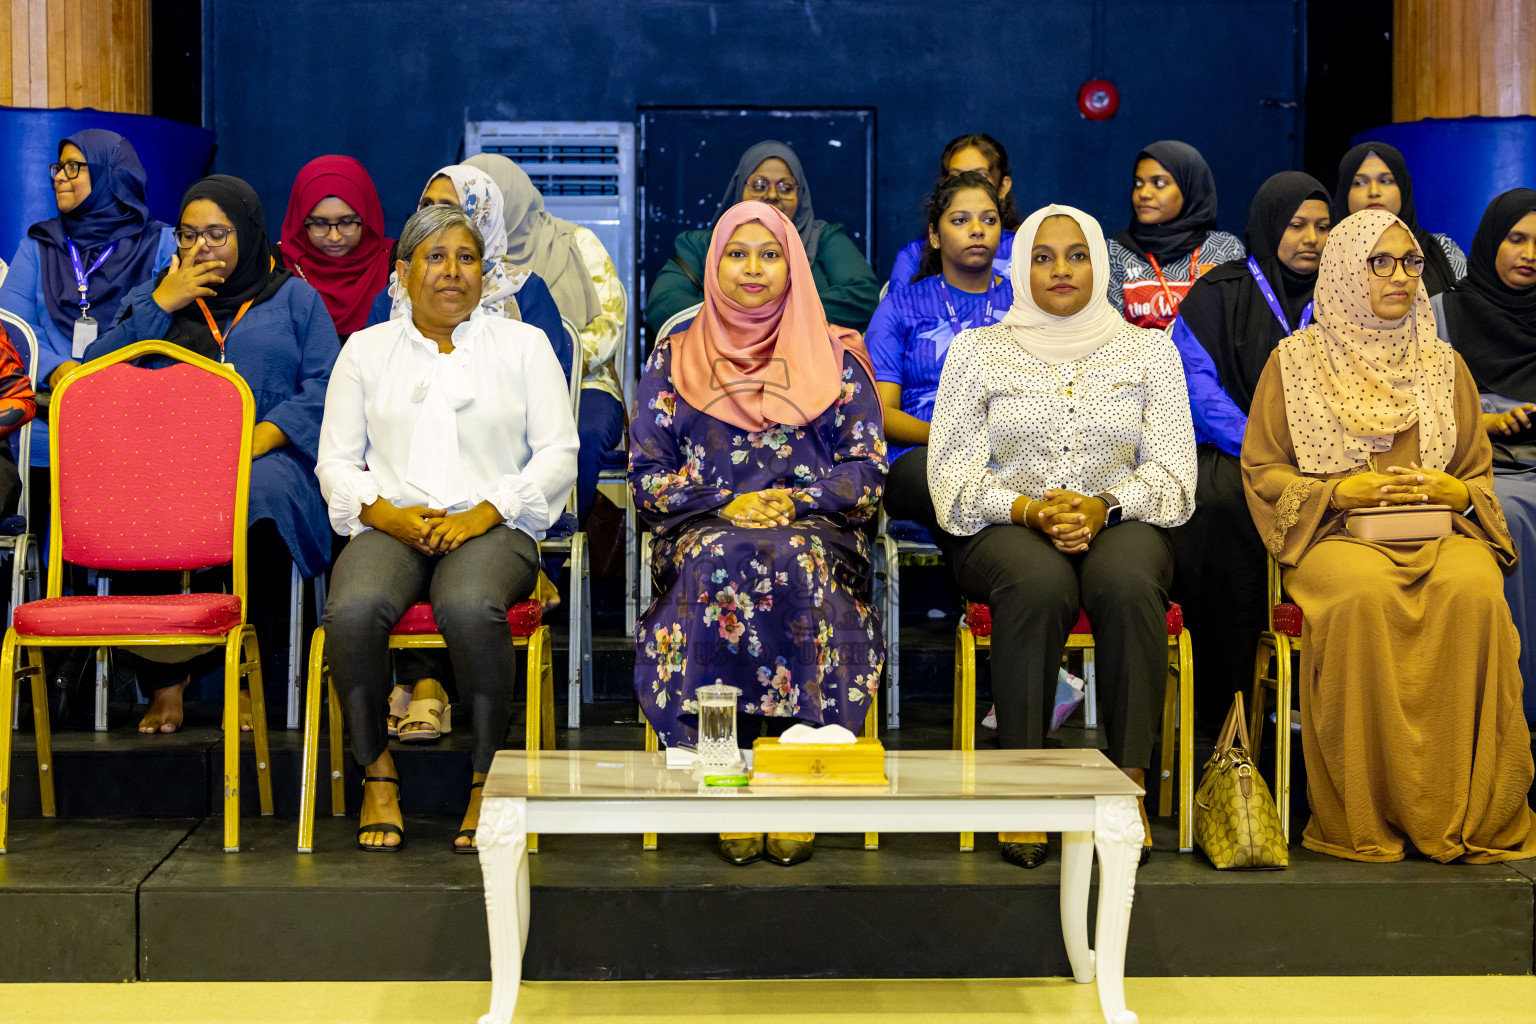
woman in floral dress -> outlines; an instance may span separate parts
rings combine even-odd
[[[703,308],[687,331],[662,340],[646,364],[631,432],[629,480],[640,516],[656,535],[651,569],[658,593],[637,626],[636,690],[646,718],[668,746],[696,741],[696,688],[719,681],[742,689],[741,713],[860,728],[883,669],[884,639],[870,595],[869,541],[861,526],[874,517],[887,468],[880,405],[866,353],[856,332],[827,324],[798,235],[783,214],[763,202],[743,202],[721,217],[710,243]],[[810,835],[767,836],[769,859],[792,864],[810,856]],[[764,836],[722,836],[722,857],[741,864],[763,856]]]

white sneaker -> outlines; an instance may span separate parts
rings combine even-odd
[[[996,731],[997,727],[995,705],[993,705],[983,719],[981,723],[984,728]]]

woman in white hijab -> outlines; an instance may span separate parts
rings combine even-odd
[[[1052,205],[1032,213],[1018,231],[1012,270],[1014,306],[996,325],[964,331],[954,340],[942,374],[930,435],[929,483],[938,524],[963,541],[952,564],[965,597],[990,604],[992,615],[992,687],[1002,748],[1040,749],[1065,642],[1082,609],[1095,627],[1097,677],[1112,759],[1138,784],[1151,764],[1167,660],[1166,619],[1173,558],[1164,531],[1186,521],[1195,507],[1196,451],[1184,375],[1175,345],[1161,332],[1128,324],[1108,302],[1108,254],[1102,231],[1095,219],[1071,207]],[[1047,856],[1044,833],[1001,834],[1004,859],[1033,868]]]

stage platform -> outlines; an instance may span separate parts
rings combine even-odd
[[[194,707],[190,726],[175,737],[139,737],[132,708],[114,707],[112,733],[59,733],[55,754],[61,818],[39,819],[30,735],[18,734],[11,849],[0,866],[0,981],[480,980],[488,977],[488,946],[478,860],[450,853],[469,773],[467,727],[433,747],[397,747],[408,840],[399,854],[368,854],[354,848],[357,783],[348,784],[350,816],[331,817],[323,788],[314,855],[295,853],[299,735],[279,730],[272,735],[277,816],[259,818],[249,785],[240,854],[223,854],[214,780],[222,743],[208,708]],[[813,860],[789,870],[765,863],[735,869],[716,859],[708,836],[662,836],[660,850],[644,853],[634,837],[546,836],[531,863],[534,911],[524,974],[531,980],[735,978],[952,978],[1069,974],[1058,926],[1058,858],[1030,873],[1002,862],[993,837],[979,836],[976,853],[961,854],[954,837],[887,834],[878,851],[864,851],[860,835],[822,835]],[[1536,933],[1536,865],[1444,866],[1417,859],[1386,866],[1342,862],[1293,847],[1289,871],[1216,873],[1200,855],[1178,855],[1171,819],[1153,819],[1157,854],[1140,873],[1126,966],[1129,975],[1530,974]],[[580,732],[557,731],[559,746],[637,750],[642,738],[632,702],[589,705]],[[950,728],[948,703],[908,701],[902,729],[885,737],[892,748],[947,748]],[[1091,744],[1093,735],[1067,729],[1066,743]],[[1297,774],[1295,806],[1304,815],[1304,780]]]

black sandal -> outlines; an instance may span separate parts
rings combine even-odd
[[[395,853],[403,847],[405,835],[402,829],[392,823],[383,822],[363,825],[358,831],[358,847],[366,852]],[[362,836],[370,833],[381,833],[386,836],[393,835],[400,837],[400,842],[394,845],[369,845],[362,842]],[[366,777],[362,780],[364,784],[371,782],[388,782],[397,785],[397,800],[400,783],[396,777]]]
[[[455,836],[451,844],[455,854],[470,855],[478,855],[478,847],[470,844],[460,845],[456,841],[461,838],[475,839],[477,829],[462,829]],[[470,789],[483,788],[484,781],[472,783]]]

